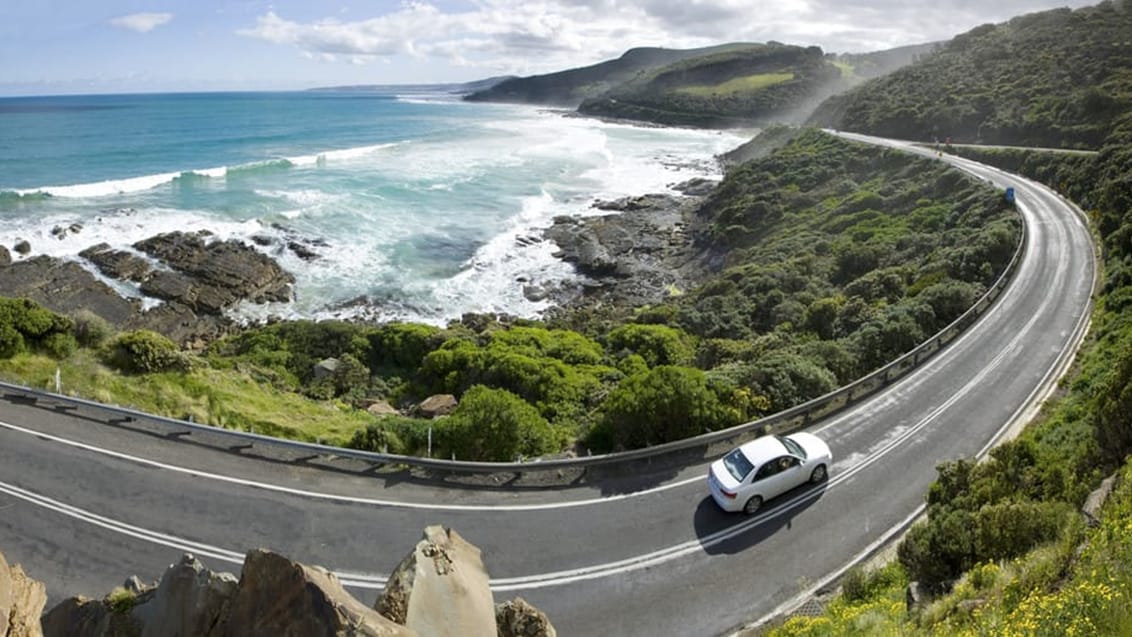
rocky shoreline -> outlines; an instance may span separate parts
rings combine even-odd
[[[238,304],[293,300],[294,276],[264,251],[291,250],[305,261],[318,258],[319,241],[295,236],[276,246],[253,238],[255,246],[236,240],[220,240],[207,230],[159,234],[119,250],[101,242],[82,250],[78,256],[86,262],[33,254],[33,246],[24,240],[9,248],[0,245],[0,296],[29,298],[54,311],[70,314],[84,309],[102,317],[119,330],[148,329],[163,334],[185,348],[198,350],[218,338],[242,329],[228,314]],[[697,208],[717,182],[697,178],[673,187],[681,195],[649,194],[593,203],[593,207],[610,214],[591,216],[562,216],[539,235],[519,238],[520,243],[552,241],[558,248],[555,256],[575,266],[579,280],[551,286],[522,279],[516,281],[531,300],[549,300],[556,311],[602,307],[638,307],[678,295],[693,285],[704,273],[689,231]],[[61,231],[81,232],[81,226]]]

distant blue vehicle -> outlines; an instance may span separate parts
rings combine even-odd
[[[1007,187],[1005,193],[1005,197],[1007,202],[1011,203],[1015,203],[1015,189],[1012,187]]]

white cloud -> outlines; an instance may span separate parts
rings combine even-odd
[[[982,0],[473,0],[470,10],[446,12],[423,0],[408,0],[393,11],[372,18],[347,22],[331,16],[308,24],[289,20],[271,11],[259,17],[254,27],[238,31],[242,35],[297,48],[306,54],[324,59],[329,55],[354,64],[361,60],[394,58],[399,55],[438,59],[457,65],[479,67],[502,73],[541,73],[610,59],[635,46],[686,48],[738,41],[759,42],[770,40],[817,46],[836,52],[873,50],[950,38],[981,23],[1003,21],[1017,14],[1070,4],[1081,7],[1095,0],[1002,0],[989,4]]]
[[[172,13],[135,13],[116,17],[109,20],[109,23],[114,26],[131,30],[141,33],[150,31],[157,27],[170,22],[174,17]]]

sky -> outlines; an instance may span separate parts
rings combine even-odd
[[[821,47],[828,52],[864,52],[946,39],[984,23],[1004,21],[1016,15],[1063,6],[1078,7],[1097,3],[1089,0],[349,0],[172,0],[153,2],[137,0],[0,0],[0,96],[222,90],[286,90],[339,85],[463,82],[501,75],[531,75],[582,66],[617,57],[632,46],[688,48],[731,42],[778,42]]]

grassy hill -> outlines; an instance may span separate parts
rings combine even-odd
[[[1114,2],[1104,2],[1096,6],[1074,10],[1062,9],[1020,16],[1000,25],[986,24],[956,37],[916,63],[869,82],[825,102],[809,121],[815,125],[924,141],[949,138],[955,141],[1077,148],[1098,148],[1121,115],[1132,110],[1132,11]]]
[[[464,98],[470,101],[515,102],[575,108],[586,99],[598,96],[643,72],[687,59],[752,46],[746,44],[736,43],[710,47],[684,50],[647,47],[629,49],[619,58],[593,65],[549,74],[507,79],[482,90],[471,93]]]
[[[817,104],[833,93],[909,63],[937,46],[933,43],[862,54],[825,55],[818,47],[800,47],[771,42],[764,44],[734,43],[701,49],[679,50],[656,48],[632,48],[620,58],[595,65],[543,75],[508,79],[464,97],[469,100],[515,102],[577,108],[582,114],[635,120],[668,125],[713,127],[763,125],[773,122],[792,123],[803,120]]]
[[[581,114],[641,120],[670,125],[715,126],[757,125],[773,121],[789,121],[803,118],[813,106],[832,93],[847,86],[842,70],[827,59],[819,47],[805,47],[768,43],[698,56],[640,73],[597,97],[584,101],[578,109]]]

